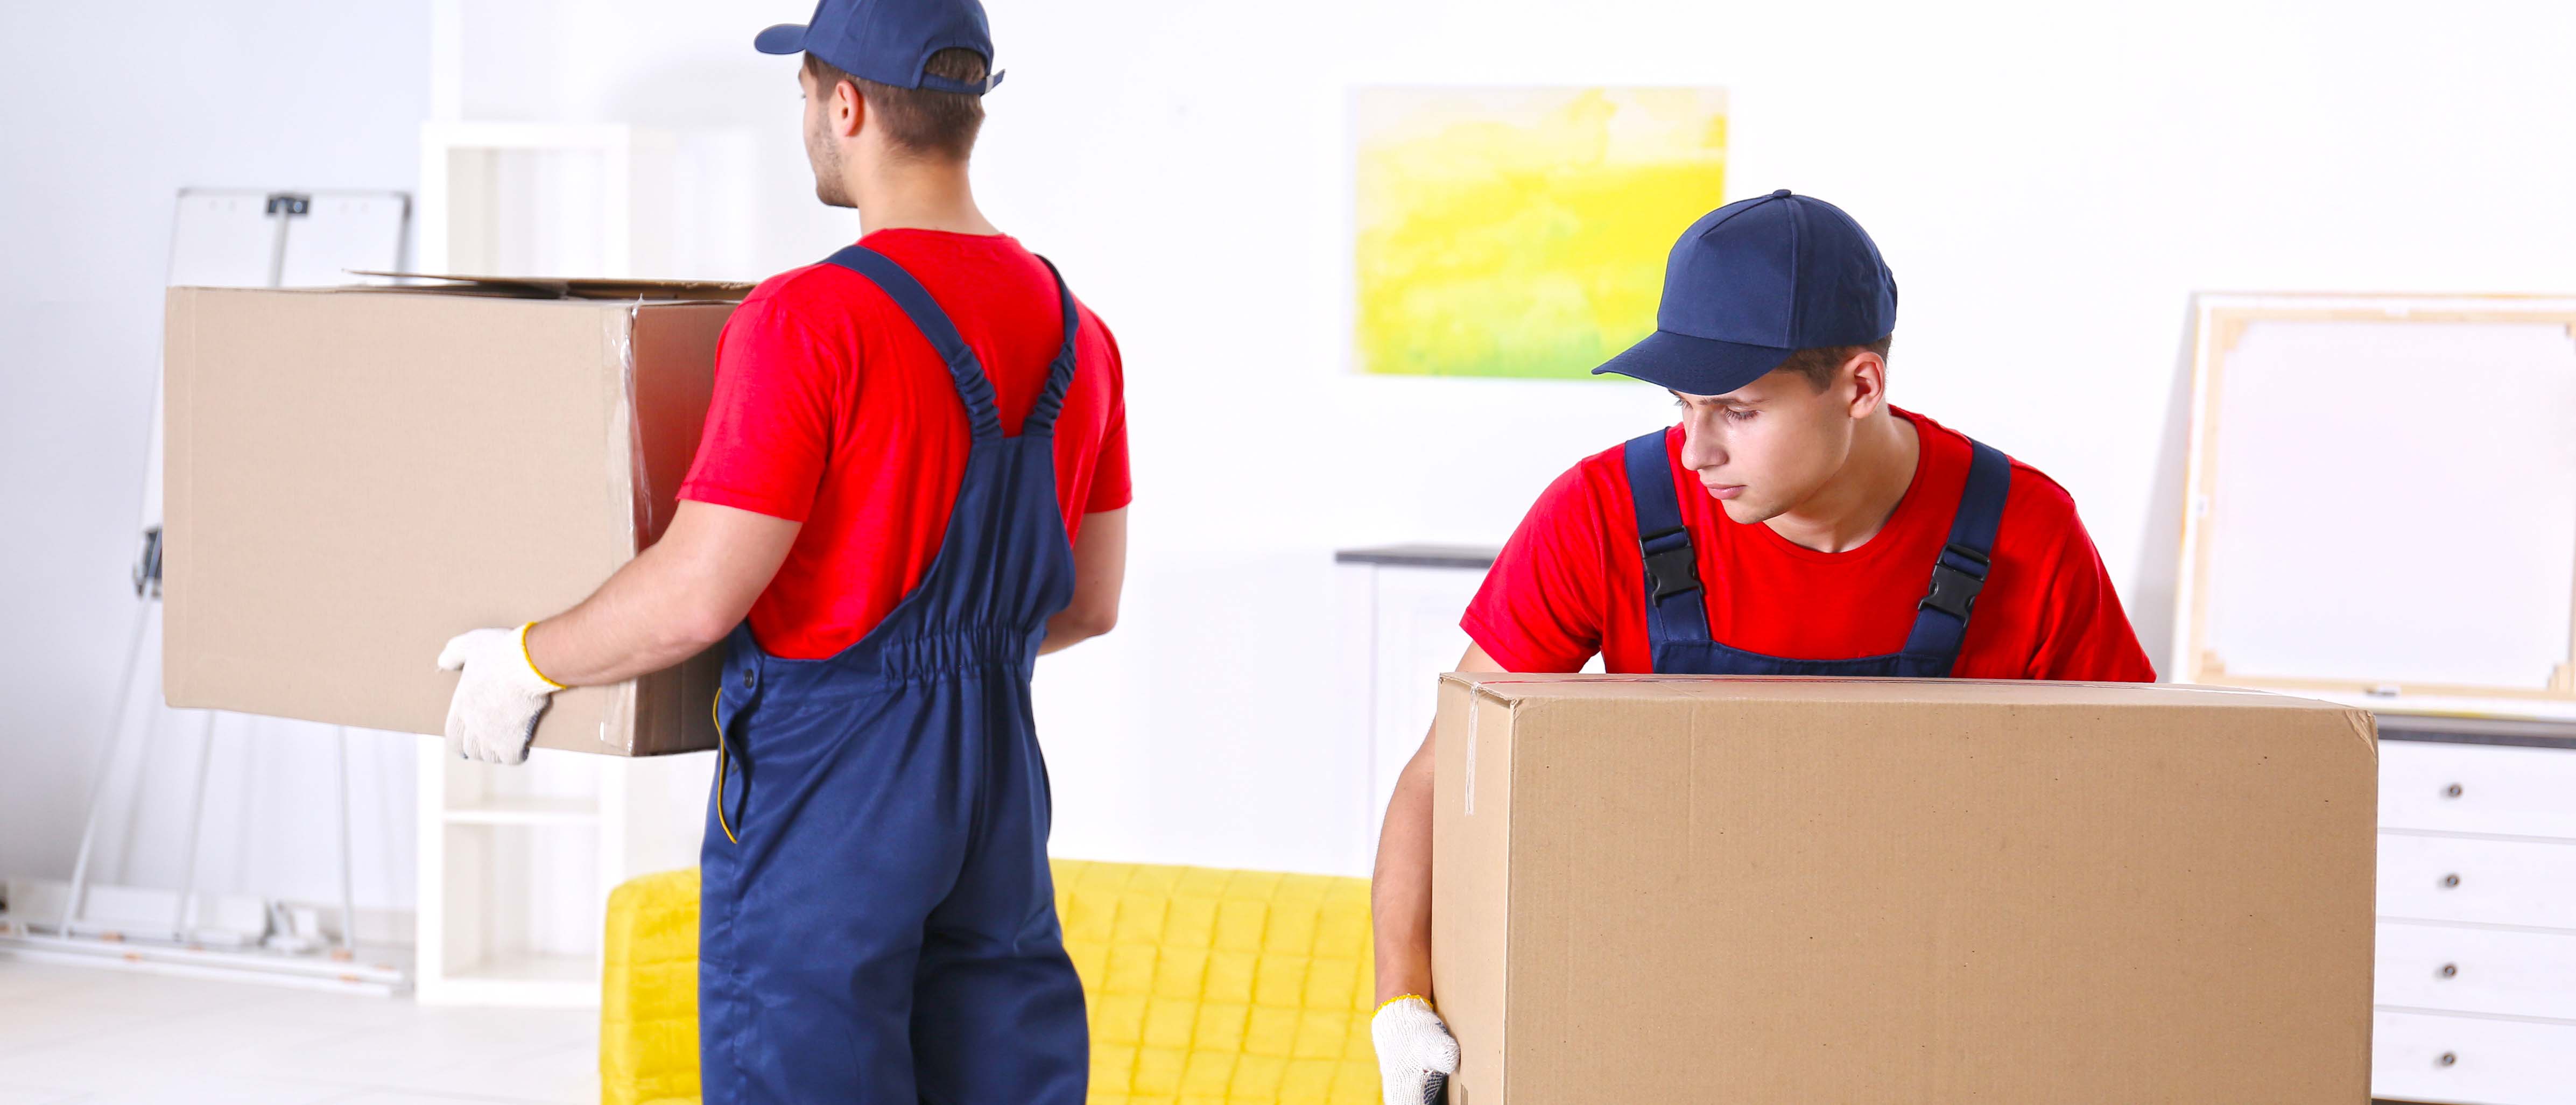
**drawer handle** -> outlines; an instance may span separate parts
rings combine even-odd
[[[2437,1058],[2437,1066],[2448,1067],[2454,1065],[2457,1061],[2457,1057],[2455,1053],[2451,1052],[2445,1052]]]
[[[2445,876],[2441,881],[2441,886],[2446,889],[2455,888],[2459,886],[2461,881],[2459,874],[2453,873]]]
[[[2444,791],[2445,797],[2453,799],[2460,798],[2463,794],[2463,788],[2461,784],[2457,783],[2453,783],[2446,787]]]
[[[2455,977],[2458,972],[2457,964],[2452,964],[2446,963],[2439,969],[2438,974],[2440,978],[2449,979]]]

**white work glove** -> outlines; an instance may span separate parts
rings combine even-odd
[[[515,765],[524,762],[538,722],[554,691],[564,688],[535,669],[524,644],[528,625],[513,629],[478,629],[450,639],[437,659],[440,671],[463,671],[446,717],[445,737],[448,751],[456,756],[490,763]]]
[[[1448,1077],[1457,1071],[1460,1049],[1439,1016],[1424,998],[1407,994],[1381,1006],[1372,1020],[1372,1041],[1382,1074],[1383,1105],[1437,1105]]]

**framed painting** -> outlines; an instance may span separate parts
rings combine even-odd
[[[1405,87],[1361,88],[1355,103],[1356,369],[1364,374],[1576,379],[1652,330],[1667,252],[1683,228],[1723,202],[1727,120],[1724,89],[1662,87]]]

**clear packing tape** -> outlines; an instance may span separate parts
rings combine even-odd
[[[604,352],[617,374],[614,388],[605,388],[607,441],[624,446],[606,459],[609,487],[622,490],[629,505],[626,531],[615,536],[616,547],[637,556],[659,539],[672,517],[677,489],[685,478],[712,387],[714,349],[709,327],[667,325],[669,308],[730,307],[746,286],[689,286],[695,294],[658,298],[640,295],[625,298],[624,309],[602,315]],[[689,662],[668,678],[637,680],[618,687],[603,712],[601,740],[629,731],[641,739],[665,729],[680,733],[684,748],[712,747],[716,741],[706,700],[713,699],[721,649]],[[628,749],[632,754],[666,749]]]

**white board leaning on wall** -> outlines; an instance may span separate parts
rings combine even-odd
[[[2576,720],[2576,298],[2484,296],[2207,295],[2197,298],[2194,389],[2173,674],[2180,681],[2278,689],[2399,712]]]

